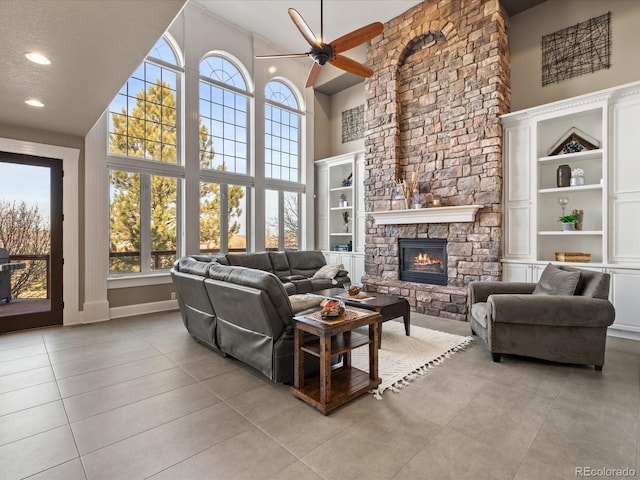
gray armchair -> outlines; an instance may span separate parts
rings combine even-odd
[[[615,319],[615,309],[608,299],[610,279],[609,274],[561,266],[549,265],[542,276],[549,270],[579,273],[574,295],[536,294],[542,289],[536,283],[474,282],[470,284],[469,317],[472,333],[478,336],[488,347],[495,362],[499,362],[502,354],[513,354],[566,363],[594,365],[596,370],[602,370],[604,362],[607,328]]]

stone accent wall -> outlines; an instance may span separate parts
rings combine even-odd
[[[416,311],[461,320],[466,320],[467,284],[475,280],[497,280],[500,276],[500,254],[502,230],[502,134],[499,116],[509,110],[509,64],[507,27],[508,17],[497,0],[436,0],[423,2],[386,24],[383,34],[374,39],[368,53],[368,62],[375,74],[365,82],[365,202],[367,211],[383,211],[406,208],[403,196],[396,191],[396,178],[409,178],[417,171],[421,192],[441,195],[444,205],[483,204],[473,223],[423,224],[376,226],[372,217],[367,217],[365,239],[365,285],[369,290],[405,296]],[[448,286],[438,286],[399,281],[398,238],[448,238]]]

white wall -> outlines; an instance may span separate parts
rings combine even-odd
[[[364,104],[364,84],[363,82],[330,96],[316,93],[316,109],[314,118],[316,133],[315,159],[320,159],[357,151],[364,150],[364,138],[342,144],[342,112]],[[323,137],[318,138],[319,134]]]
[[[314,118],[314,135],[315,139],[314,146],[314,159],[320,159],[327,158],[332,156],[333,146],[333,142],[330,131],[331,113],[331,96],[317,92],[315,93]]]
[[[638,48],[640,44],[640,0],[550,0],[511,18],[510,39],[511,67],[511,112],[583,94],[640,80],[640,61],[638,61]],[[604,14],[611,11],[611,67],[554,84],[542,87],[541,70],[541,41],[543,36]]]

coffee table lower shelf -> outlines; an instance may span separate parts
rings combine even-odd
[[[291,391],[293,395],[308,403],[325,415],[336,408],[353,399],[377,387],[381,382],[380,378],[374,380],[370,379],[370,374],[354,367],[340,367],[332,371],[330,397],[326,403],[322,403],[320,399],[320,377],[305,378],[305,385],[298,389],[292,386]]]

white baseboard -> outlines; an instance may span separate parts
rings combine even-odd
[[[119,318],[167,311],[176,310],[179,308],[177,300],[166,300],[164,301],[154,302],[118,307],[109,308],[109,319]]]
[[[607,331],[607,335],[613,337],[628,339],[638,341],[640,341],[640,332],[633,331],[624,329],[618,329],[609,327]]]

